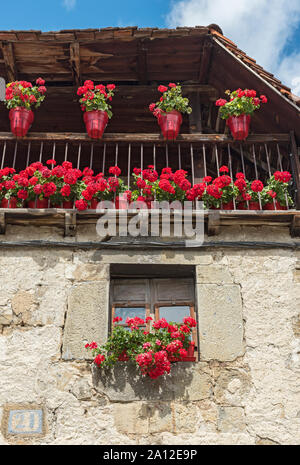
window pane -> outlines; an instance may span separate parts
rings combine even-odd
[[[123,322],[122,320],[121,324],[125,324],[127,318],[133,318],[136,316],[140,318],[145,319],[146,313],[146,309],[143,307],[130,307],[126,308],[122,307],[116,307],[115,309],[114,316],[117,317],[122,317]]]
[[[181,323],[184,317],[190,316],[190,307],[188,306],[164,306],[159,308],[159,314],[160,318],[164,318],[168,321],[172,321],[174,322]]]

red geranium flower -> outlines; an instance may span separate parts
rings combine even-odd
[[[161,84],[158,88],[158,91],[162,93],[166,92],[168,89],[168,88],[162,85]]]

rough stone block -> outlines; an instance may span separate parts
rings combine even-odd
[[[72,274],[72,278],[76,281],[80,282],[85,281],[98,281],[104,279],[109,280],[109,265],[96,264],[90,263],[82,264],[77,265],[73,273]]]
[[[216,384],[214,390],[214,395],[217,402],[224,405],[226,403],[232,406],[235,405],[240,406],[244,405],[247,400],[251,387],[251,376],[239,370],[227,369],[222,371],[217,379]]]
[[[218,426],[218,430],[222,432],[238,432],[245,431],[246,427],[244,409],[240,407],[220,407],[219,410]]]
[[[198,411],[195,405],[189,403],[185,403],[179,404],[177,403],[173,405],[175,424],[175,429],[176,433],[192,433],[196,431],[197,425],[198,416]]]
[[[3,325],[9,325],[13,320],[13,315],[12,310],[10,307],[6,306],[4,307],[0,307],[0,324]]]
[[[103,279],[102,281],[89,283],[83,283],[73,287],[70,292],[68,300],[68,305],[67,316],[64,334],[63,347],[62,355],[64,359],[88,359],[91,357],[89,352],[84,347],[87,342],[96,341],[99,345],[105,342],[107,337],[108,321],[109,282]]]
[[[118,432],[125,434],[147,434],[149,431],[149,423],[148,410],[147,405],[141,402],[135,402],[137,403],[121,404],[114,404],[113,409],[114,424]]]
[[[222,287],[216,284],[197,284],[199,330],[200,350],[200,356],[201,360],[208,360],[231,361],[244,354],[243,337],[242,303],[240,289],[239,285],[231,285],[225,284]]]
[[[229,271],[228,272],[228,267],[215,265],[207,266],[198,265],[196,268],[196,279],[197,283],[201,283],[218,284],[222,285],[223,284],[233,283],[233,278]]]
[[[147,405],[147,409],[149,418],[149,433],[159,433],[168,431],[173,432],[174,430],[174,423],[172,411],[170,404],[164,403],[159,403],[151,404]]]

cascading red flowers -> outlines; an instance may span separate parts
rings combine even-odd
[[[51,205],[59,206],[65,202],[69,205],[63,208],[72,208],[74,202],[77,209],[81,211],[91,208],[96,208],[98,202],[108,200],[120,205],[119,200],[130,202],[140,201],[145,203],[145,208],[155,207],[154,200],[160,202],[165,201],[169,203],[175,201],[204,201],[204,208],[234,209],[233,200],[238,208],[249,208],[248,202],[254,202],[260,208],[272,201],[273,197],[268,193],[273,192],[281,206],[294,205],[288,191],[292,175],[287,171],[276,171],[265,184],[259,179],[248,181],[244,173],[238,172],[235,179],[229,176],[229,168],[225,165],[221,166],[219,170],[220,175],[213,179],[210,175],[204,177],[202,182],[191,185],[187,171],[180,169],[173,172],[171,167],[163,167],[160,174],[152,164],[143,169],[134,166],[133,171],[136,187],[130,190],[124,183],[120,167],[116,165],[108,168],[109,177],[105,178],[102,172],[96,174],[89,166],[83,169],[73,168],[72,162],[66,161],[60,165],[53,159],[48,159],[45,166],[42,162],[34,162],[17,174],[13,168],[5,167],[0,170],[0,201],[12,198],[18,199],[16,204],[12,204],[13,208],[24,206],[37,200],[49,200]]]
[[[122,317],[117,316],[113,318],[113,331],[107,342],[100,347],[94,342],[85,344],[86,349],[91,350],[94,356],[94,362],[98,367],[105,366],[110,366],[119,361],[132,360],[139,369],[142,375],[155,379],[159,377],[170,373],[173,362],[182,361],[195,361],[195,357],[189,356],[187,351],[194,348],[194,342],[190,340],[192,330],[196,325],[196,321],[190,316],[184,318],[182,323],[168,322],[164,317],[153,323],[152,328],[144,329],[144,325],[149,325],[152,320],[149,316],[144,319],[137,316],[126,319],[126,325],[130,327],[131,331],[127,331],[125,326],[121,324]]]

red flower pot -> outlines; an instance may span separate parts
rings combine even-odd
[[[172,111],[167,113],[165,113],[159,114],[158,119],[158,123],[160,126],[163,135],[166,140],[175,140],[177,137],[179,133],[180,127],[182,123],[182,117],[181,113],[175,110]]]
[[[263,209],[266,210],[275,210],[274,203],[272,202],[268,202],[268,203],[264,205]],[[275,201],[276,205],[276,210],[287,210],[287,206],[285,206],[281,205],[278,201]]]
[[[129,203],[127,199],[127,195],[125,194],[123,194],[119,196],[116,196],[115,203],[115,208],[118,209],[126,210],[128,207]]]
[[[53,208],[61,208],[61,204],[52,204],[51,202],[50,207]]]
[[[94,139],[100,139],[102,136],[107,125],[108,121],[108,116],[106,112],[105,111],[97,110],[93,110],[95,111],[91,111],[85,112],[83,116],[86,127],[87,132],[90,137]]]
[[[65,209],[73,209],[73,201],[63,201],[62,207]]]
[[[246,210],[248,209],[247,204],[247,202],[245,201],[243,202],[239,202],[237,208],[237,209],[242,210]]]
[[[237,140],[243,140],[247,138],[249,131],[251,116],[249,115],[241,115],[239,116],[233,116],[229,117],[226,121],[234,139]]]
[[[10,121],[11,131],[16,137],[25,137],[34,119],[34,113],[30,110],[23,107],[17,107],[9,110],[9,117]]]
[[[41,209],[43,209],[48,208],[49,202],[49,200],[48,199],[44,199],[40,200],[41,199],[37,198],[36,203],[36,208]]]
[[[118,360],[121,361],[128,361],[129,359],[129,358],[125,350],[119,355]]]
[[[196,359],[196,357],[194,355],[195,346],[195,342],[193,341],[191,341],[187,351],[187,356],[182,358],[182,361],[186,362],[195,361]]]
[[[234,208],[234,206],[233,201],[231,201],[227,203],[223,203],[222,205],[222,209],[225,210],[233,210]]]
[[[183,356],[182,358],[171,355],[168,356],[168,360],[171,362],[176,362],[181,361],[186,362],[195,361],[196,359],[196,357],[194,355],[195,346],[195,342],[193,341],[191,341],[187,350],[187,354],[184,358]]]
[[[36,202],[34,201],[27,201],[27,207],[30,208],[36,208]]]
[[[91,209],[97,209],[97,204],[98,206],[99,201],[100,200],[96,199],[93,198],[90,202],[90,204],[88,208]]]
[[[249,201],[249,210],[260,210],[260,206],[259,202]]]
[[[1,201],[1,208],[17,208],[17,198],[13,197],[12,196],[9,200],[5,198],[4,197]]]

